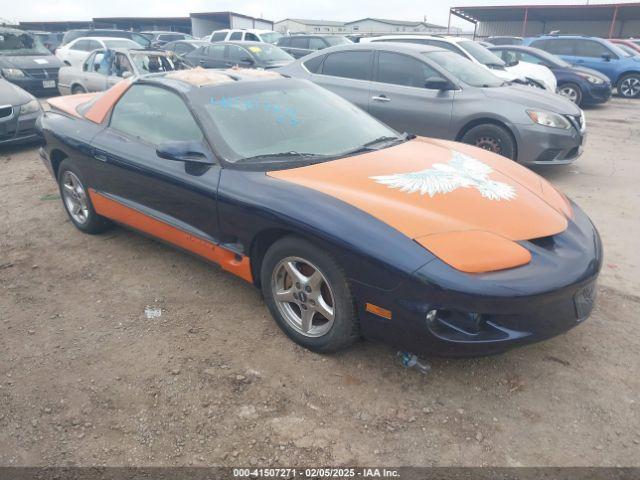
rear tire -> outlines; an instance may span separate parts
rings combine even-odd
[[[71,90],[71,93],[75,95],[76,94],[80,94],[87,93],[86,89],[80,85],[74,85]]]
[[[75,227],[85,233],[92,234],[96,234],[101,233],[107,230],[112,226],[112,222],[96,213],[91,201],[87,185],[79,169],[75,166],[73,161],[67,158],[60,165],[58,171],[58,184],[63,205],[68,215]]]
[[[636,73],[633,73],[622,76],[619,80],[617,84],[617,90],[619,95],[625,98],[638,98],[640,95],[640,74]]]
[[[483,149],[499,154],[515,161],[516,153],[516,146],[515,141],[510,133],[503,127],[493,124],[488,123],[475,126],[467,131],[461,139],[461,142],[476,146]]]
[[[583,96],[581,88],[577,84],[573,83],[566,83],[558,86],[558,91],[560,94],[579,106],[581,105]]]
[[[350,345],[360,337],[360,330],[354,301],[345,274],[333,258],[313,244],[299,237],[289,236],[276,241],[266,252],[261,269],[261,284],[264,297],[268,307],[278,326],[296,343],[310,350],[320,353],[334,352]]]

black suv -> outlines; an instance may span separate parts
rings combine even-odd
[[[334,35],[294,35],[281,37],[278,41],[277,46],[281,48],[297,59],[315,51],[338,45],[353,43],[344,36]]]

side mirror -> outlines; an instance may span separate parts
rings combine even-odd
[[[122,78],[125,79],[131,78],[133,75],[134,74],[130,71],[126,71],[122,73]]]
[[[435,90],[451,90],[453,87],[451,83],[446,79],[442,77],[428,77],[425,82],[425,88]]]
[[[515,59],[511,61],[507,63],[506,62],[506,67],[511,67],[516,66],[520,63],[519,60]]]
[[[611,61],[611,57],[612,58],[610,53],[603,53],[602,56],[603,59],[607,62]]]
[[[85,62],[82,66],[82,70],[85,71],[89,70],[88,69],[88,64],[86,63]]]
[[[158,157],[168,160],[195,163],[209,165],[214,163],[206,149],[201,142],[189,141],[173,141],[163,143],[158,146],[156,152]]]

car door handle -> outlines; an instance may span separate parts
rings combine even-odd
[[[392,100],[383,94],[378,96],[373,96],[372,99],[374,101],[385,103],[391,101]]]

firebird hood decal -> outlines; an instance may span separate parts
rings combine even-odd
[[[448,163],[435,163],[432,167],[421,171],[370,177],[372,180],[407,193],[418,193],[422,195],[427,194],[431,197],[437,194],[445,194],[460,188],[476,188],[484,198],[492,200],[511,200],[517,196],[514,187],[506,183],[492,180],[488,177],[494,170],[489,166],[469,156],[457,151],[452,151],[453,157]]]
[[[527,240],[556,234],[566,230],[572,211],[567,200],[545,180],[512,161],[467,145],[441,140],[419,138],[391,148],[295,169],[268,172],[269,176],[319,191],[339,199],[383,221],[412,239],[419,239],[424,246],[429,235],[453,232],[476,231],[491,233],[510,241]],[[440,183],[422,178],[410,179],[405,172],[424,172],[443,169],[436,164],[451,166],[457,173],[451,175],[455,184]],[[458,166],[452,164],[453,152],[458,152],[457,160]],[[425,194],[407,194],[424,190]],[[461,174],[472,171],[468,178]],[[496,182],[487,187],[487,181]]]

